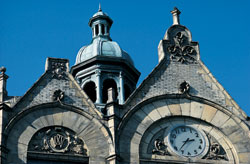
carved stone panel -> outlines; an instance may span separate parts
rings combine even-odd
[[[167,49],[167,50],[170,54],[170,60],[176,62],[184,63],[185,64],[192,63],[196,63],[197,61],[197,53],[195,49],[191,46],[186,37],[182,32],[178,32],[173,38],[174,44],[168,46]]]
[[[34,135],[29,143],[28,150],[28,151],[33,152],[56,153],[73,154],[87,155],[87,149],[82,138],[78,137],[74,132],[68,129],[63,127],[59,127],[55,126],[56,127],[48,127],[43,129],[39,131]]]

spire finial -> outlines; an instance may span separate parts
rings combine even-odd
[[[180,20],[179,16],[181,12],[179,11],[177,7],[174,7],[174,10],[172,11],[171,12],[173,16],[173,25],[179,25],[180,24]]]
[[[99,10],[97,11],[102,11],[101,7],[101,3],[99,3]]]

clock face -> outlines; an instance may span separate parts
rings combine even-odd
[[[176,127],[173,129],[172,129],[168,135],[168,140],[171,150],[177,154],[181,156],[190,157],[194,157],[200,155],[204,150],[206,146],[205,140],[203,135],[200,131],[195,128],[191,126],[187,126],[184,125]]]

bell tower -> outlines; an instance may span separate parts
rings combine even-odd
[[[113,23],[112,19],[108,15],[102,11],[100,4],[99,9],[90,19],[88,23],[92,31],[92,40],[90,44],[81,48],[78,53],[76,59],[75,65],[71,68],[71,72],[82,88],[93,102],[95,103],[96,107],[102,110],[107,102],[108,98],[108,89],[112,87],[115,93],[115,98],[119,104],[123,104],[129,96],[135,89],[140,73],[135,67],[133,61],[127,52],[121,49],[119,45],[111,39],[110,34],[110,29]]]

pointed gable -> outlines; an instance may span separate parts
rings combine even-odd
[[[130,97],[126,103],[125,112],[134,106],[145,100],[158,96],[169,94],[170,95],[180,95],[184,94],[180,86],[184,84],[188,85],[188,95],[208,100],[220,105],[242,118],[246,118],[246,115],[231,97],[225,90],[218,82],[207,68],[200,59],[200,55],[198,42],[193,42],[192,39],[191,33],[186,27],[179,24],[179,16],[174,15],[174,23],[167,31],[165,35],[163,40],[161,40],[158,47],[159,63],[156,67],[137,89]]]
[[[93,115],[100,115],[99,111],[96,110],[94,105],[92,102],[80,87],[73,77],[69,72],[69,63],[67,59],[47,58],[46,64],[46,68],[45,72],[38,80],[24,95],[15,105],[13,108],[14,112],[17,113],[31,107],[39,105],[46,103],[60,102],[60,103],[77,107]]]

